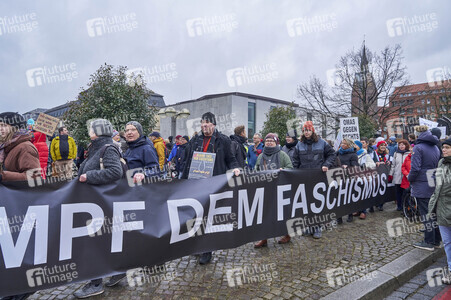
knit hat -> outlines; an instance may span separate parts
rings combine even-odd
[[[108,120],[104,119],[96,119],[92,121],[91,120],[90,127],[98,137],[103,136],[111,137],[113,134],[114,129],[112,125]]]
[[[363,149],[363,145],[359,140],[355,140],[354,143],[358,148],[359,146],[359,149]]]
[[[395,136],[391,136],[389,139],[393,142],[396,142],[396,137]]]
[[[201,120],[205,120],[215,125],[216,125],[216,119],[214,114],[210,112],[207,112],[202,115]]]
[[[442,142],[442,145],[446,144],[450,146],[451,146],[451,137]]]
[[[278,135],[276,135],[272,133],[268,133],[265,138],[265,141],[269,138],[274,140],[276,143],[277,144],[279,144],[279,140],[277,136]]]
[[[387,147],[387,143],[383,140],[381,142],[380,140],[377,144],[377,148],[379,148],[380,145],[385,144]]]
[[[32,125],[32,127],[35,123],[35,122],[31,117],[29,120],[28,118],[27,125]]]
[[[380,141],[384,141],[384,138],[382,137],[377,137],[379,138],[376,138],[375,142],[377,145]]]
[[[160,133],[156,131],[152,132],[149,136],[153,136],[157,138],[161,137]]]
[[[181,135],[177,135],[176,138],[177,139],[181,138],[182,136]]]
[[[308,129],[312,131],[313,132],[315,132],[314,127],[312,121],[306,121],[303,126],[302,130],[305,131],[303,130]]]
[[[114,136],[119,135],[119,132],[115,130],[114,129],[112,136],[112,137],[116,137]]]
[[[182,137],[185,139],[188,143],[190,139],[189,138],[186,134],[185,136]]]
[[[27,125],[26,124],[26,120],[23,116],[18,113],[10,112],[5,112],[0,114],[0,122],[7,124],[18,129],[26,129]]]
[[[440,141],[441,135],[441,130],[438,128],[432,128],[431,131],[432,135],[436,136]]]
[[[142,126],[139,122],[135,121],[131,121],[127,123],[126,126],[129,125],[133,125],[138,131],[140,137],[143,136],[143,130]]]
[[[343,141],[344,141],[348,144],[350,148],[355,148],[354,145],[355,147],[354,141],[348,138],[344,138]]]
[[[296,129],[290,129],[287,133],[287,135],[285,136],[290,137],[296,140],[297,138],[297,133]]]

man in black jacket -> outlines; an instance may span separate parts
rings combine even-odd
[[[235,157],[240,167],[243,168],[247,165],[246,161],[247,155],[247,150],[248,148],[246,134],[244,125],[240,125],[235,128],[234,131],[235,134],[230,136],[231,142],[231,149],[232,153]]]
[[[226,174],[227,170],[233,169],[235,176],[239,176],[240,173],[239,166],[235,158],[230,151],[231,147],[231,142],[229,138],[216,130],[216,122],[215,115],[210,112],[202,114],[201,123],[201,128],[202,132],[198,135],[193,137],[185,150],[185,157],[184,170],[182,174],[182,179],[187,179],[194,151],[199,152],[216,153],[216,157],[213,170],[213,176],[222,174]],[[207,252],[200,255],[199,263],[203,265],[209,263],[212,257],[212,252]]]

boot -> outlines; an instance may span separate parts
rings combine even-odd
[[[254,248],[261,248],[267,246],[267,240],[265,239],[266,240],[262,240],[255,244],[254,243]]]
[[[282,237],[278,242],[280,244],[285,244],[289,242],[290,242],[291,238],[289,235],[286,235]]]

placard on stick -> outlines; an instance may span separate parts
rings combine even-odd
[[[342,134],[342,138],[344,139],[346,138],[354,140],[360,140],[359,128],[359,124],[358,117],[352,117],[348,118],[340,118],[340,130]]]
[[[52,136],[56,129],[60,121],[58,118],[42,113],[40,113],[36,122],[33,128],[36,131],[38,131],[50,136]]]
[[[212,153],[200,152],[194,151],[189,171],[188,179],[202,179],[212,177],[214,166],[216,155],[216,153]]]

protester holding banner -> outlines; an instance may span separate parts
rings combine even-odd
[[[358,162],[361,167],[373,168],[377,167],[371,156],[364,147],[363,143],[364,141],[365,140],[358,141],[360,140],[355,140],[354,143],[357,151],[356,153],[358,157]]]
[[[260,133],[255,133],[253,137],[253,139],[254,145],[250,145],[248,149],[247,157],[248,165],[251,170],[254,169],[258,156],[262,153],[264,145],[263,145],[262,141],[262,137]]]
[[[389,175],[392,176],[392,183],[395,184],[396,194],[397,207],[397,211],[403,211],[403,195],[405,190],[401,186],[403,176],[402,171],[402,167],[405,160],[410,153],[410,146],[407,140],[402,139],[398,142],[398,146],[394,154],[390,171]]]
[[[224,174],[232,168],[235,176],[239,176],[240,173],[239,166],[235,158],[230,151],[231,147],[231,142],[230,138],[216,130],[216,119],[214,114],[210,112],[202,114],[201,121],[201,134],[193,136],[185,151],[185,164],[182,177],[187,180],[194,152],[200,152],[215,153],[216,155],[213,171],[213,176]],[[206,252],[201,254],[199,261],[201,265],[208,264],[211,260],[212,256],[212,252]]]
[[[431,214],[435,214],[437,217],[437,222],[439,226],[440,233],[443,240],[445,252],[446,252],[448,268],[448,272],[444,272],[442,282],[446,284],[451,284],[451,208],[451,137],[443,142],[442,149],[443,157],[439,162],[436,174],[436,184],[434,192],[430,200],[428,209],[429,213],[429,219]]]
[[[293,157],[295,152],[295,148],[297,144],[300,141],[298,141],[296,129],[292,129],[288,131],[286,137],[286,142],[282,149],[290,158],[291,162],[293,159]]]
[[[434,192],[435,187],[431,182],[432,176],[438,165],[440,158],[440,153],[437,145],[439,140],[434,136],[432,135],[427,126],[423,125],[415,127],[415,131],[420,134],[416,140],[416,144],[413,150],[411,161],[411,169],[408,178],[411,185],[411,195],[417,199],[420,215],[424,217],[427,215],[430,198]],[[421,249],[433,251],[435,246],[439,246],[441,238],[438,228],[434,228],[433,223],[436,219],[433,217],[429,218],[424,218],[423,222],[425,227],[424,240],[413,245],[413,246]]]
[[[389,151],[387,148],[387,144],[383,138],[380,137],[376,139],[377,143],[375,151],[373,153],[373,159],[376,164],[376,166],[378,166],[382,164],[390,164],[390,160]],[[383,203],[378,206],[379,211],[383,211]],[[374,208],[370,206],[370,212],[374,212]]]
[[[265,146],[261,155],[258,157],[255,168],[261,171],[267,170],[290,169],[294,169],[290,157],[285,152],[280,149],[278,137],[272,133],[268,133],[265,139]],[[278,242],[280,244],[285,244],[291,241],[291,236],[287,234],[281,238]],[[267,239],[260,241],[254,245],[254,248],[259,248],[267,246]]]
[[[139,122],[131,121],[126,124],[126,129],[125,131],[128,148],[124,155],[125,160],[127,161],[127,165],[130,170],[137,169],[132,174],[135,183],[140,182],[147,176],[148,177],[159,174],[159,163],[157,154],[155,149],[152,145],[152,142],[144,135],[142,126]]]
[[[92,142],[87,151],[87,159],[82,163],[78,172],[79,181],[85,183],[98,185],[112,183],[120,179],[123,175],[123,171],[120,160],[121,157],[119,148],[112,141],[113,127],[109,121],[104,119],[97,119],[90,122],[89,135]],[[90,281],[89,283],[83,286],[81,290],[75,292],[74,295],[78,298],[86,298],[104,293],[102,278],[98,278]],[[112,277],[106,284],[108,286],[113,286],[118,283],[121,279],[125,277],[125,274],[120,274]]]
[[[356,153],[355,145],[353,141],[352,140],[348,138],[344,138],[341,143],[341,145],[337,153],[337,155],[340,160],[341,164],[343,168],[354,167],[359,166],[358,157]],[[347,220],[347,222],[352,222],[353,220],[353,214],[349,214]],[[365,219],[365,215],[364,213],[360,215],[360,219]]]
[[[71,179],[73,176],[72,170],[73,166],[73,161],[77,156],[77,148],[74,140],[69,134],[68,130],[64,127],[60,127],[58,131],[60,134],[53,139],[51,144],[50,151],[54,164],[51,169],[56,170],[56,176],[60,177],[64,177],[67,179]]]
[[[293,156],[293,167],[300,169],[314,169],[321,168],[324,173],[333,166],[336,156],[334,149],[325,141],[317,136],[312,121],[306,121],[302,127],[303,133],[301,140],[295,147],[295,152]],[[318,230],[312,229],[313,237],[318,239],[322,237],[321,228]]]
[[[26,122],[22,115],[12,112],[0,113],[0,182],[5,181],[27,181],[27,171],[34,169],[40,170],[39,154],[35,146],[31,143],[32,135],[26,131]],[[41,176],[39,171],[36,175],[34,172],[33,176]]]

